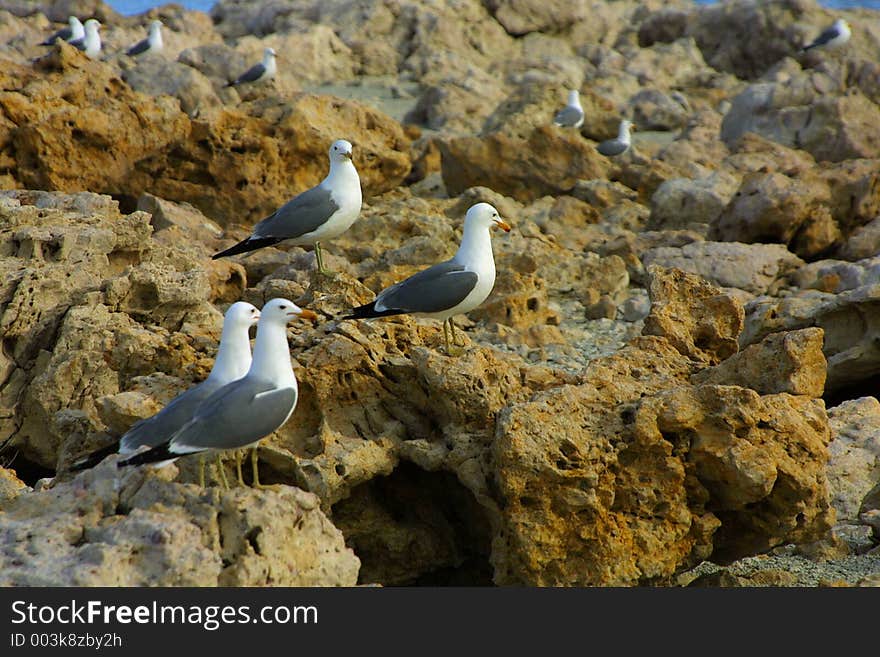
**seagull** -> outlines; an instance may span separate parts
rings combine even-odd
[[[147,38],[140,41],[131,47],[126,51],[126,55],[130,56],[134,56],[149,52],[160,52],[163,48],[163,41],[161,33],[162,22],[158,20],[153,20],[150,24],[149,33]]]
[[[579,128],[583,125],[584,119],[584,112],[579,99],[579,92],[576,90],[569,90],[567,105],[556,113],[553,123],[558,126]]]
[[[606,140],[600,143],[597,147],[599,153],[606,156],[616,156],[622,154],[630,148],[631,142],[630,130],[633,128],[633,123],[625,119],[620,122],[619,130],[617,138]]]
[[[254,83],[266,81],[274,78],[277,71],[276,59],[277,55],[274,49],[270,47],[265,47],[262,62],[253,66],[233,81],[227,83],[226,87],[236,86],[246,83]]]
[[[832,26],[823,31],[815,40],[801,49],[802,53],[814,48],[823,47],[827,49],[835,49],[840,47],[847,43],[851,36],[850,28],[846,20],[842,19],[837,19]]]
[[[258,324],[252,364],[245,376],[218,389],[201,403],[186,423],[160,444],[147,451],[138,453],[118,462],[118,467],[172,461],[181,456],[215,450],[234,450],[254,446],[263,438],[280,428],[289,418],[297,403],[298,389],[289,351],[286,326],[295,317],[317,319],[316,314],[282,298],[276,298],[264,304]],[[260,486],[257,468],[256,451],[252,455],[255,486]]]
[[[72,472],[92,467],[109,455],[115,453],[130,455],[143,446],[154,447],[163,443],[182,426],[190,420],[195,409],[214,392],[229,383],[244,377],[251,365],[249,330],[260,318],[260,311],[249,303],[236,301],[225,313],[220,343],[213,367],[208,377],[201,383],[177,396],[157,414],[137,422],[115,443],[78,460],[71,467]],[[241,481],[240,465],[238,461],[239,469],[239,480]]]
[[[293,245],[314,245],[318,269],[323,274],[329,274],[323,264],[321,242],[335,238],[345,232],[353,223],[360,213],[362,198],[359,176],[352,160],[352,144],[345,140],[336,140],[329,149],[330,168],[327,177],[318,185],[298,195],[273,213],[256,224],[251,235],[241,242],[213,256],[214,259],[247,252],[284,242]]]
[[[68,27],[63,28],[55,33],[39,45],[46,46],[52,45],[57,41],[62,40],[68,42],[83,38],[85,34],[83,25],[76,16],[69,16]]]
[[[84,25],[84,37],[70,41],[70,44],[86,54],[90,59],[96,59],[100,54],[102,45],[98,30],[100,23],[95,19],[88,19]]]
[[[498,211],[489,203],[478,203],[469,208],[465,217],[462,241],[458,250],[453,258],[425,269],[406,279],[381,291],[374,301],[356,308],[342,319],[363,319],[404,314],[413,314],[444,320],[443,328],[447,354],[451,353],[447,324],[455,342],[453,316],[469,312],[478,306],[486,299],[493,288],[496,274],[489,229],[496,225],[508,233],[512,229],[499,215]]]

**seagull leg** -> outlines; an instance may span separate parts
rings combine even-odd
[[[245,487],[245,483],[243,479],[242,472],[242,465],[241,463],[242,459],[242,455],[240,450],[236,450],[235,455],[236,469],[238,482],[240,487]]]
[[[448,333],[448,320],[443,320],[443,331],[446,350],[447,354],[451,353],[450,352],[450,343]]]
[[[263,488],[263,485],[260,483],[258,471],[258,459],[257,448],[253,447],[251,450],[251,462],[252,466],[253,478],[252,486],[255,488]]]
[[[444,320],[444,335],[447,355],[452,356],[456,356],[460,354],[462,350],[457,348],[456,349],[455,338],[454,325],[451,318],[446,319],[448,320]],[[452,339],[450,343],[450,337],[447,334],[447,323],[449,326],[449,331]]]
[[[204,489],[205,486],[205,461],[204,456],[200,455],[199,458],[199,486]]]
[[[229,490],[229,484],[227,479],[225,473],[221,458],[218,452],[216,459],[216,463],[219,479],[221,483],[224,490]]]
[[[315,242],[315,252],[318,270],[322,274],[329,277],[333,277],[334,273],[324,267],[322,250],[320,242]]]

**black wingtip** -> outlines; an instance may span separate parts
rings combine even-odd
[[[369,303],[352,309],[350,313],[339,318],[340,320],[357,319],[369,319],[396,315],[405,314],[405,311],[394,309],[388,309],[381,311],[375,310],[375,301]]]
[[[108,456],[117,452],[119,447],[119,440],[112,444],[97,450],[73,462],[69,467],[69,471],[73,472],[77,472],[91,468],[97,465]]]
[[[117,462],[117,467],[120,468],[128,466],[133,466],[158,462],[180,457],[181,455],[170,452],[168,442],[143,452],[138,453]]]
[[[246,239],[231,247],[212,256],[213,260],[228,256],[235,255],[252,251],[279,243],[284,240],[277,238],[255,238],[251,237]]]

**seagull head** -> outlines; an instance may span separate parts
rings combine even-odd
[[[572,106],[579,105],[579,90],[573,89],[568,91],[568,98],[567,105]]]
[[[69,19],[69,26],[74,30],[78,27],[82,27],[82,24],[77,16],[70,16]]]
[[[846,20],[841,18],[836,20],[833,26],[838,32],[842,32],[851,30]]]
[[[224,317],[224,324],[231,323],[237,326],[242,326],[246,328],[256,325],[261,315],[260,311],[250,303],[240,301],[231,305],[227,310]]]
[[[305,319],[316,320],[318,316],[313,312],[306,309],[302,309],[292,302],[283,298],[275,298],[266,303],[261,312],[261,322],[265,321],[278,323],[285,325],[297,316]]]
[[[270,47],[264,48],[263,57],[264,62],[268,62],[277,57],[276,51]]]
[[[331,162],[336,161],[344,161],[352,159],[352,151],[353,147],[351,143],[343,139],[341,139],[334,142],[331,146],[329,151],[329,155]]]
[[[153,20],[150,24],[150,33],[156,33],[160,31],[164,24],[159,20]]]
[[[504,221],[500,216],[496,208],[490,204],[484,203],[478,203],[470,207],[466,214],[465,221],[465,231],[472,227],[482,227],[488,229],[496,226],[509,233],[512,227]]]
[[[89,19],[85,22],[84,27],[87,32],[93,33],[97,33],[98,29],[101,25],[99,21],[95,19]]]

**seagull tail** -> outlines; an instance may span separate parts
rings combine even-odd
[[[182,454],[170,452],[169,443],[165,443],[145,451],[137,453],[131,456],[117,462],[117,466],[120,468],[127,466],[132,466],[159,462],[164,461],[172,461],[182,456]]]
[[[284,240],[279,238],[258,238],[250,237],[225,250],[213,255],[211,259],[215,259],[248,252],[279,243]]]
[[[76,472],[91,468],[99,463],[108,456],[117,452],[119,448],[119,441],[115,442],[78,459],[72,463],[69,469],[72,472]]]
[[[226,88],[236,86],[238,81],[237,80],[233,80],[228,82],[224,85]]]

